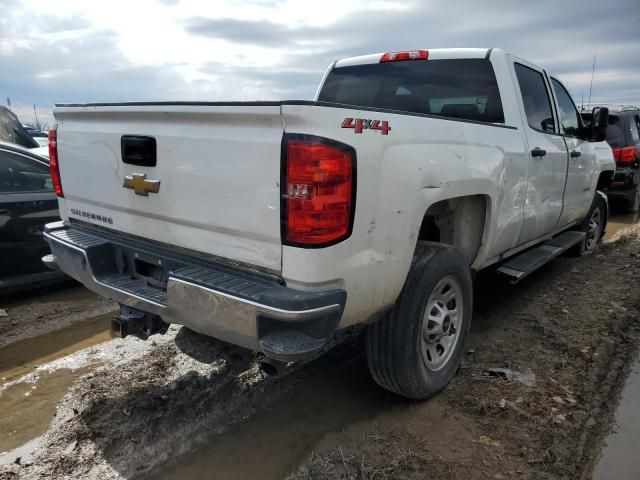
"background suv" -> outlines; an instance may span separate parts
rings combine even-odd
[[[610,198],[614,200],[619,199],[632,212],[636,212],[640,207],[640,108],[633,106],[616,108],[611,106],[607,106],[610,110],[609,123],[606,140],[612,148],[616,164],[616,173],[607,193]],[[591,113],[582,113],[585,123],[589,124],[591,119]]]

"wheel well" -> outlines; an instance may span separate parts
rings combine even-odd
[[[599,190],[606,191],[610,185],[610,184],[614,177],[615,172],[613,171],[605,171],[600,173],[598,180],[597,186],[597,190]]]
[[[483,236],[487,209],[487,201],[484,196],[474,195],[444,200],[430,206],[423,217],[418,237],[418,241],[432,241],[454,246],[462,252],[470,266],[474,261],[480,248]]]

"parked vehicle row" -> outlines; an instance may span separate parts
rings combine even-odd
[[[367,323],[367,358],[373,378],[384,388],[412,398],[428,398],[446,386],[458,367],[472,315],[473,272],[492,266],[515,283],[563,252],[590,253],[603,235],[608,215],[606,191],[616,169],[612,151],[605,141],[609,116],[607,108],[595,108],[587,128],[565,87],[540,67],[497,49],[439,49],[393,52],[342,59],[329,66],[314,101],[217,103],[187,102],[57,105],[53,113],[59,126],[51,143],[51,171],[63,221],[47,225],[45,235],[53,253],[45,261],[122,306],[114,325],[122,335],[133,334],[145,338],[175,322],[220,339],[262,352],[271,363],[304,360],[320,353],[344,327]]]
[[[40,130],[34,127],[27,125],[23,125],[23,127],[28,134],[37,142],[40,147],[48,147],[48,133]]]

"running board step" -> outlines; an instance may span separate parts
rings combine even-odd
[[[500,267],[496,270],[500,274],[509,277],[512,284],[517,283],[536,270],[558,256],[584,239],[586,234],[578,231],[566,231],[547,241],[540,245],[525,251],[508,260]]]

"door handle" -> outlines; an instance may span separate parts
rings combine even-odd
[[[573,150],[570,153],[570,157],[573,158],[577,158],[581,156],[583,154],[579,151]]]
[[[546,150],[537,147],[532,150],[531,151],[531,156],[534,157],[544,157],[546,154]]]
[[[157,159],[156,154],[156,140],[154,137],[134,135],[126,135],[121,137],[121,155],[123,163],[133,165],[152,167],[155,167]]]

